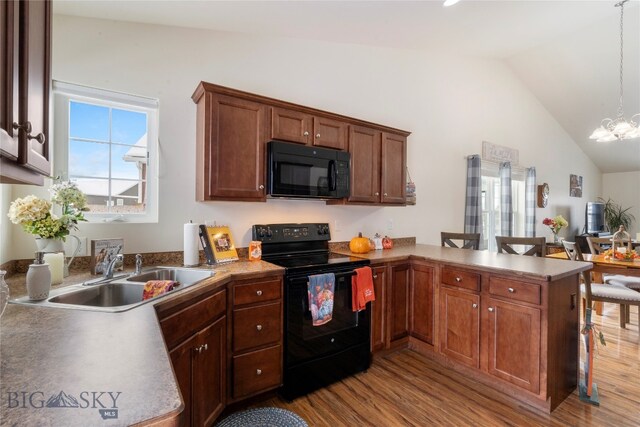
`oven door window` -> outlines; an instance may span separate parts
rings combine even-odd
[[[312,314],[309,307],[309,297],[306,277],[290,279],[287,284],[287,363],[293,363],[333,352],[337,349],[344,348],[363,342],[367,339],[369,332],[367,314],[363,311],[358,313],[352,311],[351,290],[351,279],[353,272],[336,273],[332,320],[322,325],[313,326]]]
[[[326,196],[331,196],[330,160],[318,158],[282,155],[276,160],[274,165],[273,180],[273,188],[272,193],[278,195],[292,195],[321,197]]]

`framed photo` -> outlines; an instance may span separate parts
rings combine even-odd
[[[113,239],[101,239],[91,240],[91,250],[90,265],[91,273],[95,275],[103,273],[103,263],[110,255],[112,259],[114,257],[119,253],[123,253],[124,239],[120,238],[115,238]],[[119,266],[114,269],[114,271],[123,271],[124,266]]]
[[[231,232],[228,226],[210,226],[200,225],[200,237],[208,264],[239,260]]]
[[[581,198],[582,196],[582,192],[583,178],[584,177],[572,174],[570,176],[570,197],[577,197]]]

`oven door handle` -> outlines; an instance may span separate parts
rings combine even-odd
[[[329,163],[328,167],[329,189],[331,191],[335,191],[337,187],[337,171],[336,164],[335,160],[330,160]]]

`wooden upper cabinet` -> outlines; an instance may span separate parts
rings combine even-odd
[[[350,126],[348,150],[351,155],[351,174],[350,185],[351,193],[348,202],[378,203],[380,200],[380,167],[381,145],[381,132],[373,129],[359,126]]]
[[[480,296],[475,293],[444,287],[440,288],[440,352],[452,359],[464,364],[475,368],[479,368],[480,316]]]
[[[399,135],[383,132],[382,135],[382,153],[381,157],[382,161],[381,170],[381,202],[392,204],[406,204],[406,137]]]
[[[51,20],[52,6],[50,1],[20,1],[18,2],[3,2],[0,6],[0,21],[2,25],[0,32],[0,66],[2,70],[0,81],[2,87],[0,101],[0,153],[2,165],[1,181],[12,183],[43,184],[43,175],[48,176],[51,172],[49,157],[49,102],[51,79],[50,59],[51,55]]]
[[[275,107],[271,107],[271,139],[279,140],[297,143],[306,144],[310,141],[310,136],[313,132],[313,117],[302,112]]]
[[[413,263],[411,269],[412,273],[410,301],[411,299],[410,320],[410,332],[412,336],[417,338],[426,343],[433,344],[434,312],[434,268],[429,266]]]
[[[265,145],[267,138],[268,107],[263,104],[236,97],[209,92],[205,92],[198,102],[196,163],[197,177],[196,181],[197,193],[197,200],[232,200],[265,201],[265,186]]]
[[[348,124],[345,122],[323,117],[313,117],[313,140],[312,145],[340,150],[346,150],[347,146],[347,140]]]

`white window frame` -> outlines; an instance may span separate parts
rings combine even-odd
[[[147,117],[147,146],[148,158],[146,184],[146,202],[145,213],[93,213],[89,211],[85,213],[86,219],[92,223],[111,222],[158,223],[158,201],[159,187],[158,182],[159,174],[158,163],[159,149],[158,145],[159,103],[157,99],[122,93],[53,80],[53,133],[54,137],[53,164],[54,175],[67,179],[69,175],[69,110],[70,102],[74,101],[107,107],[145,113]]]

